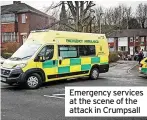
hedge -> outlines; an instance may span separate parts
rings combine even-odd
[[[1,56],[6,59],[12,56],[13,53],[2,53]]]
[[[109,55],[109,60],[110,64],[111,62],[115,62],[119,60],[119,54],[116,52],[110,52]]]

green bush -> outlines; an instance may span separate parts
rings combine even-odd
[[[1,56],[6,59],[12,56],[13,53],[2,53]]]
[[[109,57],[109,62],[115,62],[119,60],[119,54],[116,52],[110,52]]]

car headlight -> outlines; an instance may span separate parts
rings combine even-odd
[[[20,63],[22,64],[19,64],[13,67],[16,68],[23,68],[27,65],[24,63]]]

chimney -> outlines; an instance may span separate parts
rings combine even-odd
[[[20,1],[13,1],[13,4],[20,4],[22,2]]]

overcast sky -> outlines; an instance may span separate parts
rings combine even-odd
[[[120,4],[124,4],[128,6],[131,6],[134,10],[138,5],[140,3],[146,3],[147,5],[147,1],[145,0],[140,1],[132,0],[99,0],[95,1],[95,2],[97,6],[102,6],[106,8],[109,7],[114,7]],[[37,1],[32,0],[30,1],[20,1],[27,4],[33,7],[42,11],[43,11],[45,7],[49,6],[52,2],[51,0],[49,1],[41,1],[43,0]],[[6,5],[11,4],[14,2],[12,1],[3,1],[5,0],[1,1],[1,5]],[[56,0],[55,2],[59,2],[60,1]]]

